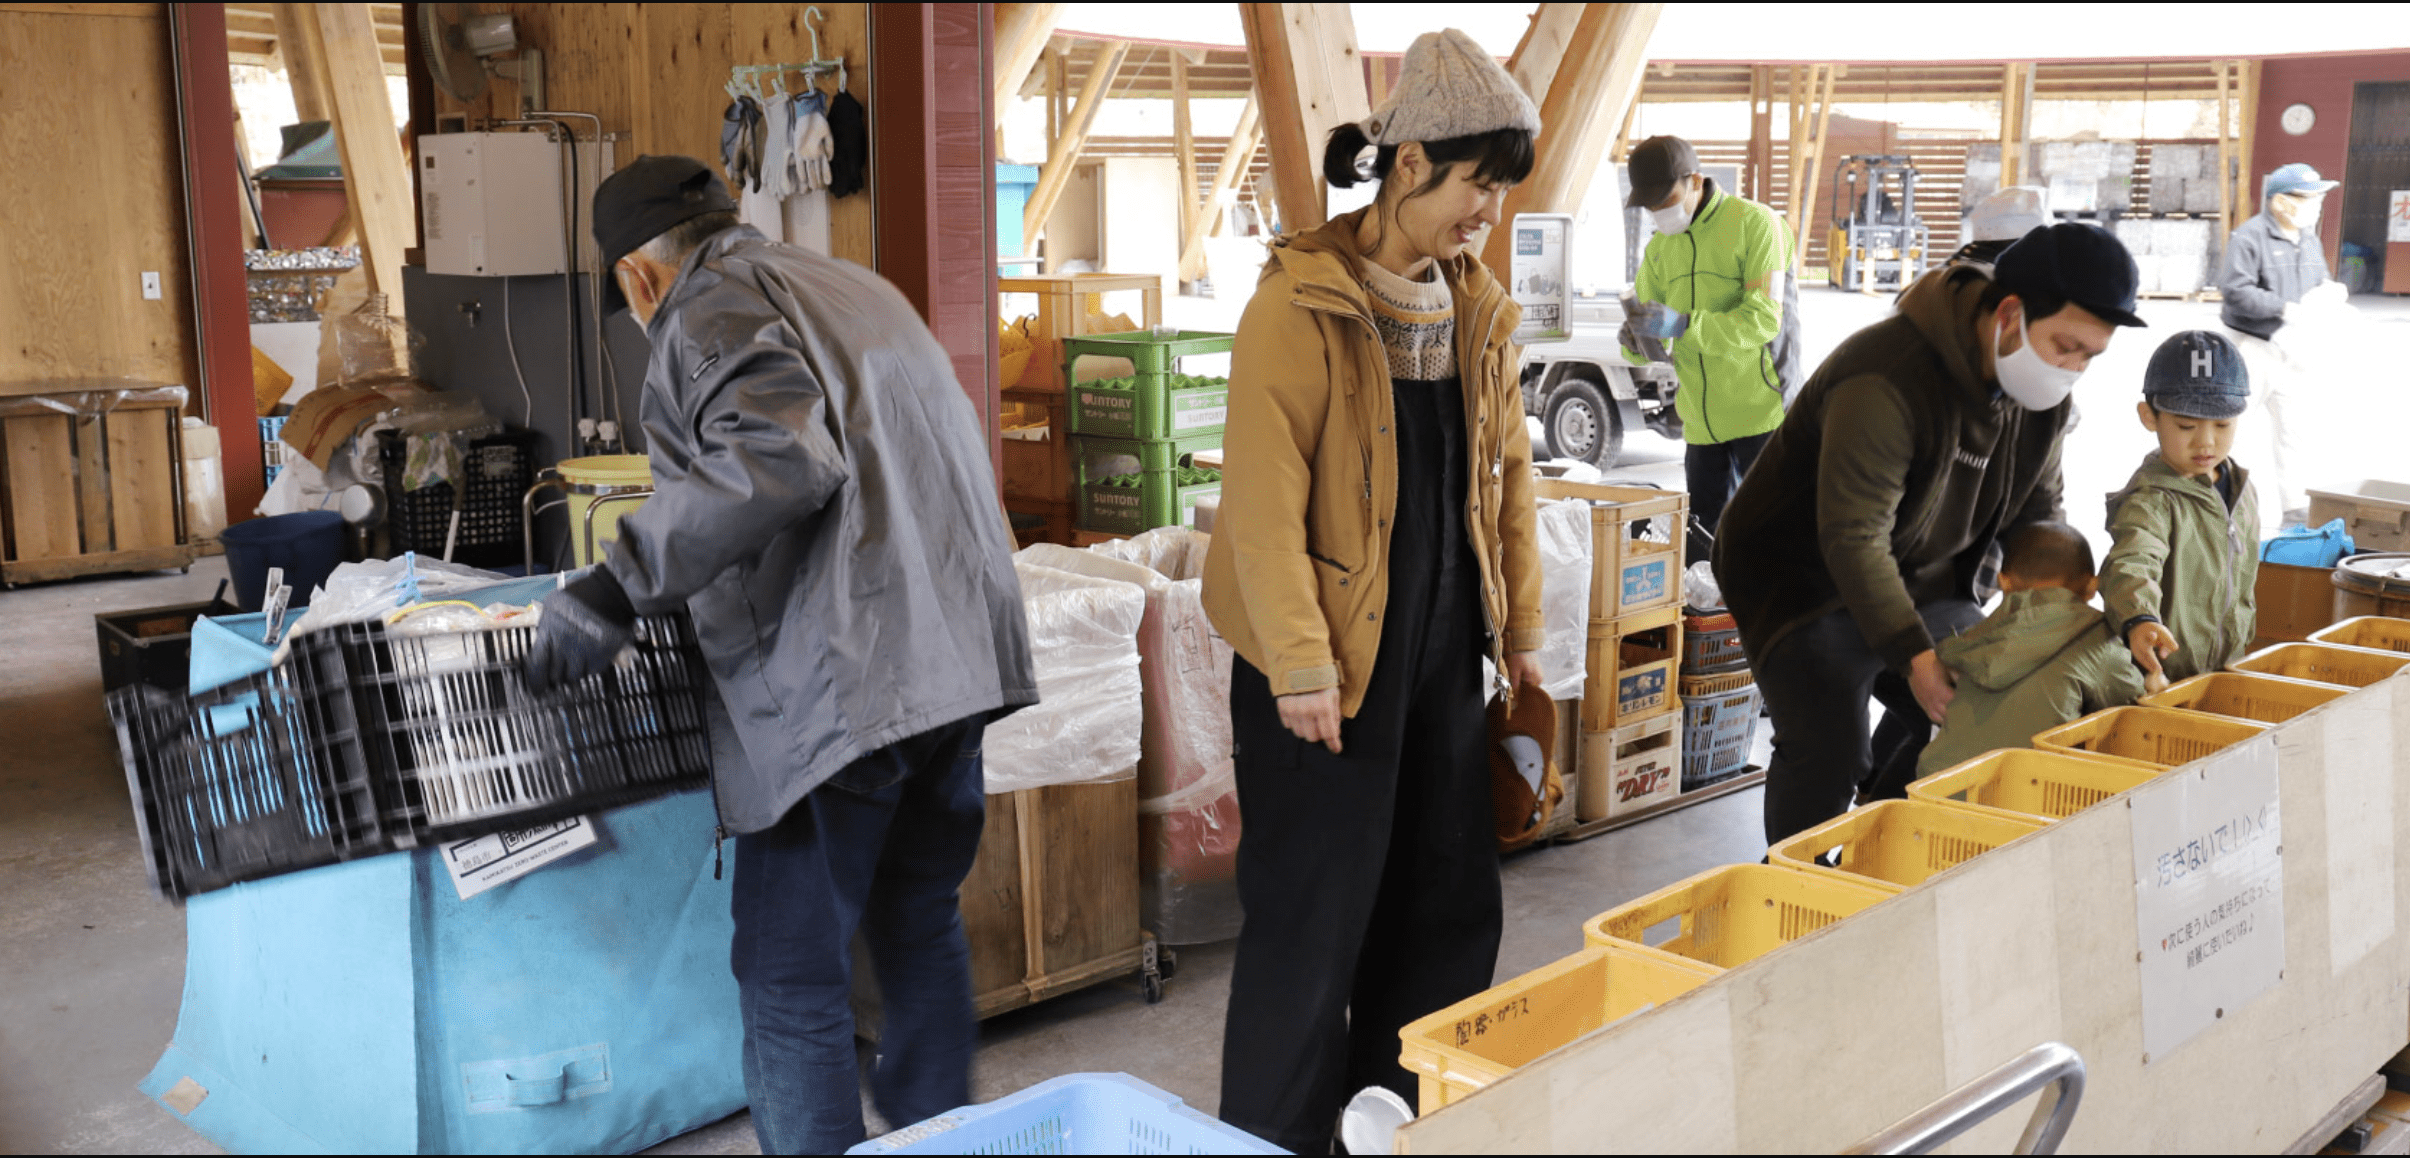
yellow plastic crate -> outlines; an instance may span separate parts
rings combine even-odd
[[[2363,616],[2344,620],[2310,635],[2309,642],[2410,654],[2410,620],[2378,616]]]
[[[1618,946],[1673,962],[1705,963],[1720,970],[1735,967],[1894,895],[1879,887],[1783,866],[1743,864],[1707,871],[1592,918],[1584,927],[1585,938],[1591,945]],[[1678,931],[1654,947],[1645,938],[1655,926],[1678,919]]]
[[[1916,800],[1887,800],[1852,811],[1773,846],[1769,854],[1773,864],[1900,892],[1934,875],[2040,829],[2040,823]],[[1819,864],[1819,857],[1838,852],[1835,866]]]
[[[1419,1113],[1429,1114],[1482,1088],[1548,1052],[1593,1031],[1677,997],[1711,979],[1717,971],[1693,962],[1671,961],[1613,946],[1590,946],[1573,955],[1536,969],[1402,1027],[1400,1064],[1419,1075]]]
[[[2263,724],[2171,708],[2131,706],[2108,709],[2037,735],[2034,741],[2039,750],[2084,754],[2161,770],[2186,764],[2266,731]]]
[[[2153,778],[2159,772],[2138,765],[2077,754],[2026,749],[2000,749],[1913,782],[1907,789],[1909,798],[2044,824],[2065,818]]]
[[[2366,687],[2388,678],[2410,665],[2410,654],[2386,654],[2354,647],[2309,643],[2283,643],[2256,652],[2231,665],[2236,670],[2352,688]]]
[[[2182,709],[2270,724],[2284,722],[2348,693],[2348,689],[2247,672],[2214,672],[2181,681],[2156,694],[2142,698],[2141,705]]]

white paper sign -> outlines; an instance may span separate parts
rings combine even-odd
[[[466,900],[497,885],[511,881],[596,842],[598,835],[589,817],[578,818],[449,843],[441,847],[442,856],[461,899]]]
[[[2387,217],[2388,243],[2410,243],[2410,190],[2390,190]]]
[[[2228,749],[2197,768],[2169,774],[2175,781],[2136,793],[2130,804],[2146,1064],[2161,1058],[2280,981],[2284,968],[2283,883],[2276,741],[2263,736]]]
[[[1511,263],[1512,295],[1524,311],[1514,339],[1521,344],[1565,341],[1569,335],[1571,233],[1574,225],[1569,214],[1517,214],[1511,223],[1513,245]]]

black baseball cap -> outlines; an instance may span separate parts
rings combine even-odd
[[[711,213],[738,209],[721,180],[702,162],[690,157],[644,155],[600,183],[593,198],[593,233],[602,257],[602,306],[607,315],[628,306],[613,271],[618,260],[665,232],[689,219]]]
[[[1699,159],[1691,143],[1679,137],[1661,135],[1648,138],[1633,148],[1627,159],[1631,190],[1625,206],[1652,209],[1668,197],[1675,182],[1682,177],[1699,172]]]
[[[2032,230],[1999,255],[1993,271],[1994,281],[2013,293],[2036,291],[2071,302],[2116,326],[2143,327],[2147,324],[2135,313],[2140,271],[2125,246],[2111,233],[2096,226],[2075,222],[2060,222]]]
[[[2143,394],[2153,407],[2166,413],[2202,419],[2231,419],[2245,411],[2251,392],[2247,369],[2237,347],[2222,334],[2192,329],[2171,336],[2154,351],[2144,377]]]

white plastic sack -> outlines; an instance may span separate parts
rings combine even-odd
[[[990,726],[985,733],[985,783],[989,794],[1070,783],[1106,782],[1133,777],[1140,753],[1141,683],[1136,638],[1146,606],[1146,592],[1136,584],[1076,574],[1031,561],[1026,551],[1015,557],[1041,701]]]
[[[1543,690],[1553,699],[1563,700],[1580,696],[1585,679],[1588,616],[1593,564],[1592,520],[1589,503],[1580,499],[1547,500],[1539,503],[1536,536],[1541,559],[1542,582],[1543,642],[1539,655]]]

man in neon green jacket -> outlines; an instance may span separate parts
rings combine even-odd
[[[1676,406],[1687,442],[1685,464],[1692,516],[1687,558],[1706,559],[1727,500],[1784,416],[1786,400],[1798,377],[1796,285],[1790,274],[1794,249],[1788,228],[1773,210],[1720,189],[1700,172],[1696,151],[1682,138],[1658,135],[1639,144],[1628,159],[1632,190],[1626,206],[1649,210],[1658,232],[1648,243],[1627,308],[1622,353],[1635,364],[1669,360],[1679,379]]]

